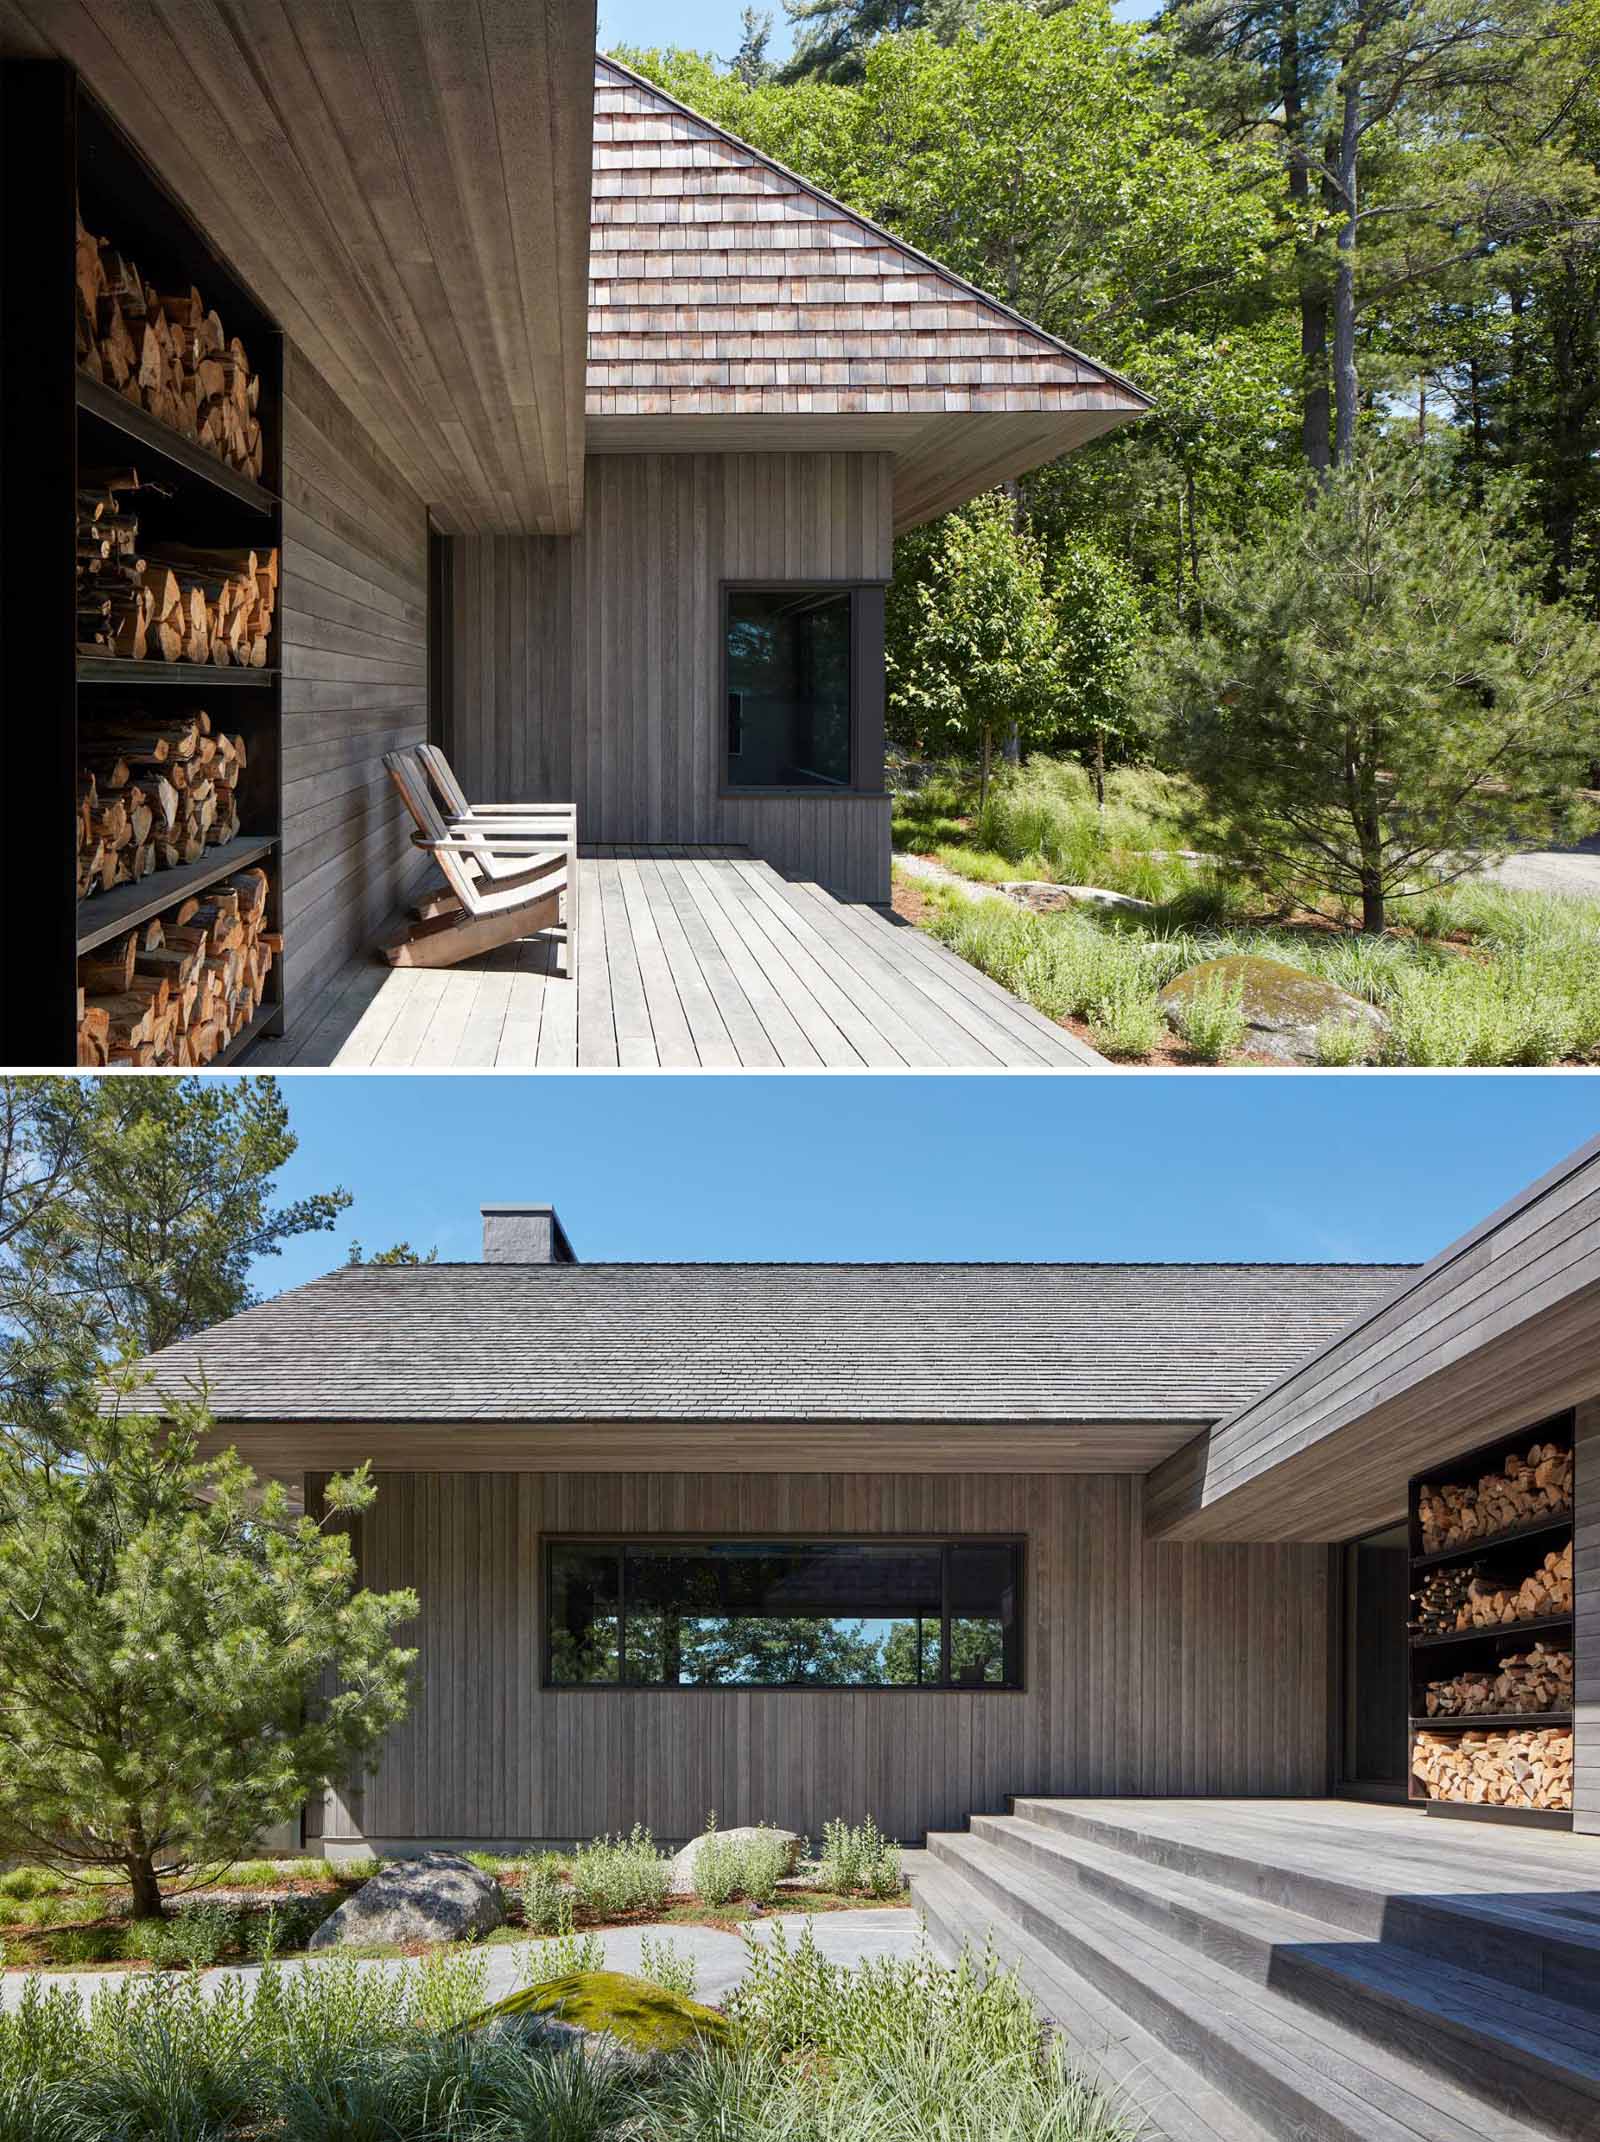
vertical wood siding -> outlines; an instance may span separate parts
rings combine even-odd
[[[453,538],[453,750],[468,793],[491,799],[577,801],[582,839],[600,844],[744,844],[762,858],[851,898],[889,898],[889,803],[882,796],[720,799],[720,583],[725,579],[887,579],[892,566],[892,457],[880,453],[599,455],[588,461],[584,526],[576,537]]]
[[[291,1024],[322,980],[370,941],[419,875],[419,863],[380,759],[384,752],[427,737],[427,528],[424,507],[305,358],[290,344],[285,353],[283,582],[279,618],[283,672],[286,997]]]
[[[1323,1549],[1146,1545],[1142,1536],[1140,1479],[1130,1475],[409,1474],[382,1474],[377,1506],[358,1531],[364,1581],[380,1588],[414,1585],[423,1607],[411,1637],[421,1651],[415,1706],[358,1798],[329,1801],[327,1837],[567,1840],[644,1821],[664,1840],[695,1834],[712,1808],[723,1824],[769,1820],[816,1836],[828,1817],[869,1813],[904,1840],[1003,1807],[1007,1793],[1321,1793],[1327,1784],[1327,1556]],[[548,1692],[542,1690],[541,1535],[566,1533],[1011,1534],[1026,1538],[1022,1693]]]
[[[1576,1410],[1574,1543],[1575,1610],[1575,1706],[1574,1828],[1581,1832],[1600,1835],[1600,1396],[1581,1403]]]

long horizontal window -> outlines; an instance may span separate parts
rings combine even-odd
[[[547,1683],[569,1687],[1012,1688],[1020,1685],[1020,1546],[1015,1542],[810,1542],[741,1540],[721,1542],[550,1542],[547,1549]]]

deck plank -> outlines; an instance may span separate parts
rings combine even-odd
[[[688,857],[663,861],[664,872],[676,873],[683,900],[692,905],[726,965],[730,981],[750,1005],[779,1064],[790,1067],[815,1067],[827,1061],[790,1004],[785,988],[772,982],[758,962],[753,959],[747,942],[711,888],[710,873]]]
[[[914,984],[869,940],[856,935],[844,920],[842,904],[825,896],[818,903],[797,897],[805,888],[737,866],[754,893],[765,901],[777,920],[825,961],[835,982],[869,1013],[878,1029],[909,1065],[924,1068],[1000,1066],[1006,1061],[1003,1052],[986,1046],[975,1020],[964,1025]]]
[[[702,879],[745,945],[749,956],[787,1005],[825,1066],[843,1068],[902,1061],[831,982],[826,970],[801,948],[791,946],[738,875],[738,864],[718,863],[708,867]]]
[[[630,864],[629,897],[646,908],[674,983],[699,1065],[718,1068],[738,1067],[741,1053],[724,1019],[719,998],[704,970],[697,940],[687,931],[661,878],[659,861],[645,856]]]
[[[1091,1050],[917,930],[898,926],[875,908],[841,902],[813,883],[789,880],[742,848],[656,846],[589,848],[579,863],[583,903],[578,983],[566,980],[566,946],[553,938],[530,939],[454,969],[387,969],[375,955],[350,961],[304,1006],[291,1036],[258,1046],[253,1064],[483,1068],[1067,1068],[1101,1063]]]
[[[617,1065],[619,1058],[612,1002],[606,920],[600,900],[599,863],[588,856],[579,861],[581,893],[577,1023],[577,1062],[597,1069]]]
[[[669,1068],[697,1068],[703,1060],[697,1043],[702,1039],[715,1053],[721,1023],[688,950],[678,966],[670,959],[654,903],[640,876],[643,865],[635,858],[619,858],[611,867],[615,870],[646,1000],[658,1061]],[[702,1023],[691,1026],[691,1010],[699,1012]],[[720,1035],[726,1053],[726,1032]]]

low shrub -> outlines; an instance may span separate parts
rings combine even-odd
[[[226,1955],[242,1950],[244,1914],[235,1907],[220,1903],[190,1903],[162,1918],[136,1921],[128,1928],[123,1954],[162,1966],[208,1967],[217,1964]]]
[[[553,1935],[559,1931],[563,1906],[567,1903],[566,1892],[559,1873],[561,1862],[558,1855],[546,1853],[530,1856],[522,1862],[519,1885],[523,1924],[531,1931],[540,1935]]]
[[[1164,1036],[1164,1020],[1152,994],[1134,977],[1122,976],[1089,1008],[1089,1036],[1092,1046],[1108,1057],[1119,1060],[1147,1058],[1156,1048]]]
[[[554,1937],[529,1944],[519,1968],[519,1986],[533,1986],[578,1973],[603,1969],[605,1965],[604,1942],[595,1934],[578,1935],[574,1928],[572,1899],[563,1897],[558,1916],[558,1929]]]
[[[39,1945],[40,1959],[57,1968],[85,1968],[121,1960],[130,1953],[127,1947],[128,1930],[116,1925],[70,1925],[55,1928],[43,1936]]]
[[[667,1894],[670,1878],[670,1861],[656,1849],[649,1830],[636,1823],[627,1836],[601,1837],[575,1849],[571,1869],[572,1886],[580,1906],[595,1918],[613,1918],[637,1911],[659,1912]]]
[[[857,1828],[838,1819],[825,1825],[818,1879],[820,1886],[838,1893],[886,1896],[898,1894],[902,1885],[899,1848],[881,1834],[870,1816]]]
[[[700,1843],[693,1861],[695,1889],[702,1902],[716,1910],[732,1902],[740,1892],[742,1873],[741,1857],[737,1844],[715,1831],[713,1815],[710,1827]]]
[[[681,1954],[670,1937],[658,1940],[646,1935],[641,1940],[640,1975],[653,1984],[687,1999],[695,1998],[697,1990],[697,1967],[693,1957]]]

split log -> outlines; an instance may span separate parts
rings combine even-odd
[[[155,1068],[197,1068],[213,1060],[260,1010],[281,936],[266,927],[270,887],[266,871],[254,866],[209,889],[203,898],[182,901],[169,919],[159,919],[80,959],[78,1060],[81,1065],[122,1064]]]
[[[79,899],[167,868],[199,860],[208,849],[223,846],[241,832],[238,791],[248,755],[242,734],[215,731],[205,711],[174,717],[121,710],[104,721],[85,714],[76,811]]]
[[[1572,1650],[1534,1644],[1526,1653],[1509,1655],[1499,1660],[1493,1668],[1466,1671],[1428,1683],[1424,1701],[1426,1716],[1443,1718],[1496,1714],[1525,1714],[1546,1711],[1570,1712],[1573,1704],[1574,1663]]]
[[[1424,1485],[1419,1489],[1419,1521],[1424,1553],[1433,1553],[1487,1539],[1496,1534],[1543,1518],[1559,1516],[1572,1508],[1573,1453],[1553,1443],[1534,1443],[1524,1455],[1512,1453],[1499,1469],[1484,1474],[1476,1483]]]
[[[185,294],[162,293],[145,281],[135,263],[86,229],[79,217],[75,253],[76,362],[92,377],[124,394],[171,428],[200,443],[232,467],[259,482],[264,467],[264,447],[258,422],[259,378],[239,337],[227,337],[220,319],[193,287]]]
[[[1560,1811],[1571,1809],[1574,1739],[1570,1728],[1542,1727],[1504,1734],[1472,1732],[1441,1734],[1419,1731],[1413,1741],[1411,1769],[1427,1798],[1467,1805]]]

